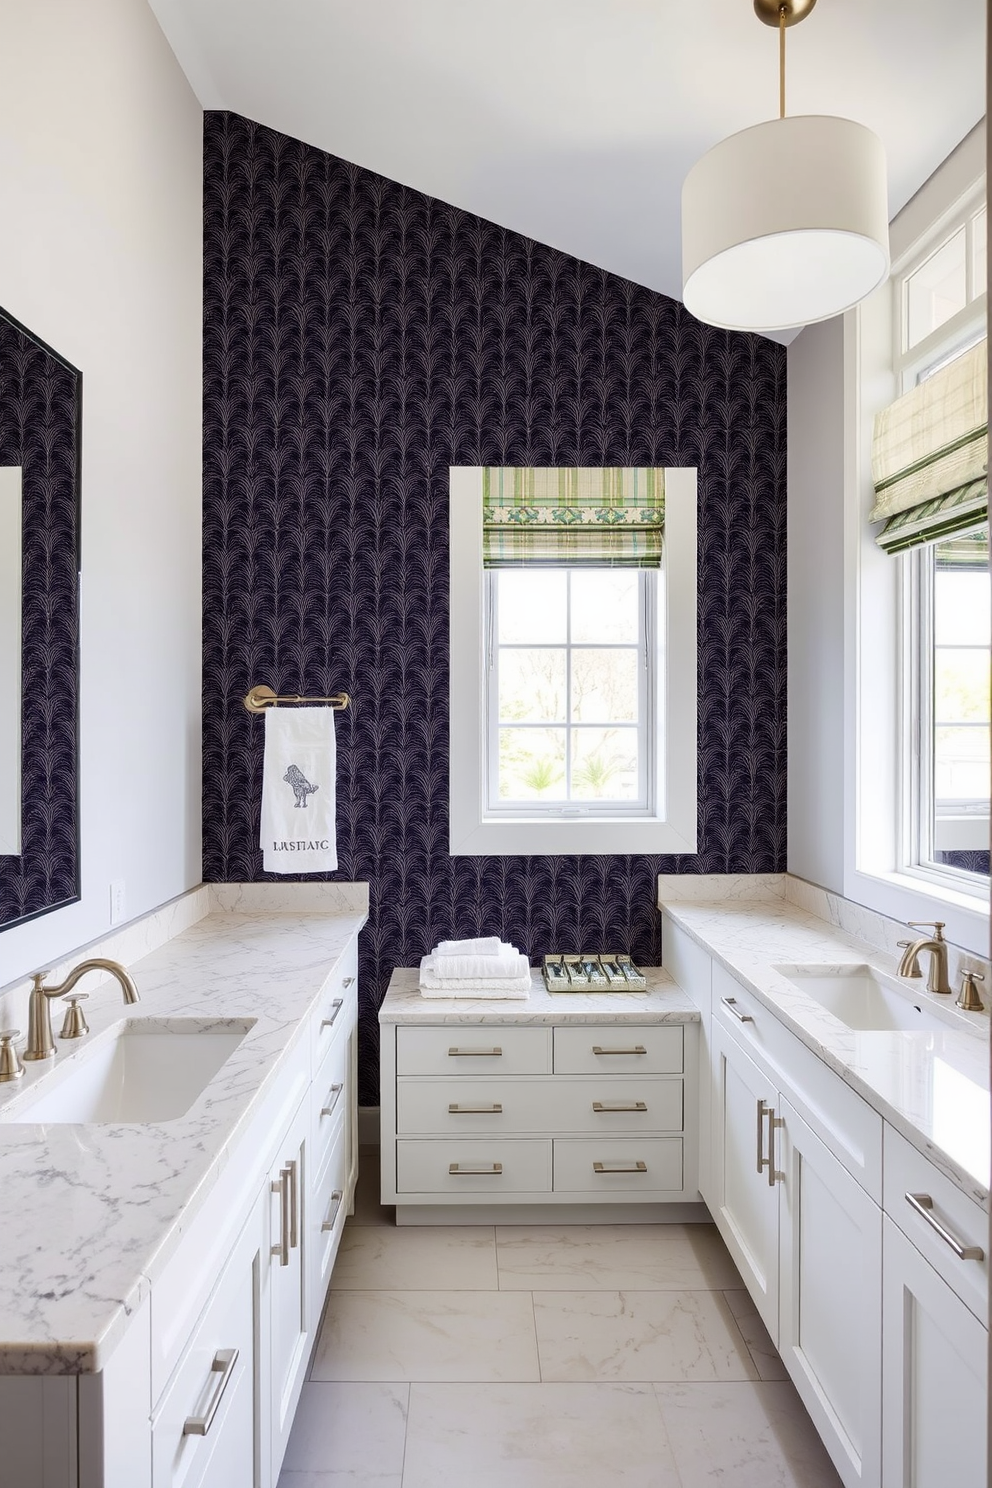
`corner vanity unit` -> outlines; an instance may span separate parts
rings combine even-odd
[[[528,1001],[429,1000],[420,995],[416,969],[396,970],[380,1012],[382,1202],[396,1205],[397,1223],[489,1223],[514,1213],[519,1220],[642,1220],[680,1217],[671,1206],[697,1199],[698,1008],[660,968],[647,970],[647,992],[550,994],[535,970]]]
[[[365,885],[225,886],[199,890],[201,919],[129,968],[142,1000],[124,1010],[116,987],[88,1003],[89,1036],[58,1044],[53,1068],[31,1065],[22,1079],[0,1085],[0,1181],[6,1196],[6,1218],[0,1228],[0,1481],[15,1488],[275,1488],[357,1174],[356,1034],[358,933],[367,916]]]
[[[894,975],[896,960],[785,901],[747,903],[665,903],[664,963],[700,1011],[700,1191],[846,1488],[986,1488],[989,1177],[988,1015],[957,1014],[951,998],[935,999],[916,981]]]

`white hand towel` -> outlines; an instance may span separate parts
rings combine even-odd
[[[333,709],[326,707],[275,707],[266,709],[260,840],[264,870],[277,873],[312,873],[334,871],[338,866],[336,847],[336,752]]]
[[[465,980],[474,978],[485,981],[514,979],[520,977],[529,966],[527,959],[514,949],[510,948],[497,956],[434,956],[434,973],[439,980]]]
[[[509,947],[496,936],[471,939],[441,941],[432,954],[436,956],[463,955],[498,955]]]
[[[521,1000],[529,996],[531,985],[531,972],[525,958],[520,957],[526,967],[524,974],[513,978],[482,980],[475,978],[464,979],[440,979],[436,974],[436,962],[433,954],[422,958],[420,966],[420,989],[423,996],[438,999],[447,997],[469,999],[512,999]]]

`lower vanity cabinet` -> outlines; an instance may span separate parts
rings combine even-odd
[[[269,1452],[272,1482],[277,1480],[301,1390],[312,1339],[309,1299],[308,1252],[310,1242],[308,1201],[309,1105],[304,1100],[281,1143],[267,1183],[267,1242],[263,1248],[261,1302],[267,1318],[268,1346],[263,1364],[267,1377],[263,1379],[262,1398],[268,1400]]]

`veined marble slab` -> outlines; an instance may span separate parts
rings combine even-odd
[[[335,909],[336,895],[326,895],[331,912],[318,912],[314,889],[341,890],[341,885],[269,885],[277,909],[265,912],[265,894],[224,894],[228,901],[254,905],[249,913],[214,910],[129,967],[141,995],[139,1004],[125,1009],[115,982],[98,988],[85,1008],[94,1035],[126,1017],[254,1019],[251,1029],[185,1116],[165,1123],[144,1125],[14,1124],[3,1119],[6,1111],[43,1086],[49,1067],[30,1066],[17,1084],[0,1086],[0,1186],[5,1196],[0,1233],[0,1374],[74,1374],[100,1370],[229,1159],[259,1103],[271,1089],[329,977],[367,918],[366,908]],[[69,1054],[60,1044],[56,1066],[86,1058],[86,1043]],[[303,911],[289,909],[293,889],[303,890]],[[359,891],[351,903],[368,904]]]
[[[418,968],[401,968],[394,971],[379,1016],[382,1024],[426,1024],[547,1025],[567,1019],[570,1023],[594,1025],[621,1022],[651,1024],[699,1022],[698,1009],[663,968],[642,968],[649,986],[645,993],[549,993],[538,968],[531,971],[531,993],[527,1001],[486,999],[475,1001],[466,997],[441,1000],[420,996]]]
[[[989,1023],[988,1013],[963,1013],[954,1008],[952,997],[928,994],[923,981],[904,979],[908,1001],[931,1009],[944,1025],[940,1031],[853,1031],[774,967],[786,964],[841,969],[870,966],[893,977],[897,966],[896,957],[785,899],[680,902],[670,897],[659,904],[675,923],[750,991],[840,1077],[975,1201],[988,1209],[990,1176]],[[979,958],[967,957],[967,963],[982,967]],[[956,967],[952,956],[952,986]]]

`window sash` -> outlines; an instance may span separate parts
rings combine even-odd
[[[657,573],[642,568],[638,581],[638,635],[635,643],[572,642],[572,582],[568,580],[566,642],[499,644],[499,570],[488,570],[484,575],[486,612],[484,630],[485,719],[483,777],[486,784],[485,812],[487,816],[520,818],[649,817],[655,816],[660,763],[657,758],[659,677],[658,610]],[[636,723],[572,721],[572,656],[591,650],[634,651],[638,658],[638,714]],[[545,802],[534,798],[501,799],[499,792],[499,738],[503,727],[562,730],[565,735],[565,796]],[[566,696],[563,721],[532,720],[500,725],[500,653],[530,649],[559,651],[565,654]],[[572,797],[572,735],[603,727],[636,733],[638,756],[638,796],[634,799]]]

